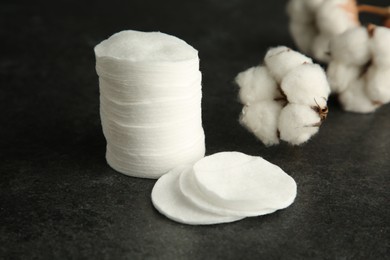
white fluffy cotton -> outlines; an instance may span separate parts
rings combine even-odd
[[[244,126],[266,145],[274,145],[279,143],[279,139],[277,135],[278,127],[278,119],[281,111],[284,105],[280,102],[272,100],[267,100],[256,103],[249,106],[244,106],[240,118],[240,123]]]
[[[288,104],[282,111],[279,119],[279,123],[278,127],[280,132],[280,139],[295,145],[299,145],[309,140],[312,136],[318,132],[319,128],[316,124],[320,124],[321,120],[320,116],[309,106],[297,104]]]
[[[367,72],[366,77],[366,92],[369,98],[375,103],[381,104],[385,104],[390,102],[390,67],[383,68],[377,65],[375,66],[371,66]]]
[[[310,136],[314,134],[313,130],[295,130],[296,124],[300,125],[302,119],[299,114],[301,112],[304,114],[315,114],[317,118],[325,119],[327,115],[327,100],[330,93],[330,88],[324,71],[318,64],[313,64],[311,59],[303,55],[284,46],[279,46],[274,48],[270,48],[266,54],[264,60],[265,66],[254,67],[242,72],[236,77],[236,81],[240,87],[239,98],[244,105],[240,117],[240,123],[252,133],[267,146],[278,144],[281,139],[295,145],[301,144],[307,141]],[[288,121],[279,119],[283,113],[290,115],[292,112],[283,112],[286,108],[290,109],[288,104],[298,104],[310,109],[309,113],[304,109],[296,109],[292,111],[297,113],[293,119]],[[284,138],[279,137],[280,126],[283,128]],[[293,132],[297,132],[298,137],[291,137]],[[318,127],[316,127],[314,132],[318,132]],[[294,122],[296,118],[299,122]]]
[[[321,33],[326,34],[331,36],[336,35],[342,33],[348,29],[359,25],[357,13],[357,9],[355,0],[325,0],[316,13],[316,22],[319,29]]]
[[[238,74],[235,80],[240,88],[239,94],[239,98],[242,104],[249,105],[258,101],[273,99],[281,96],[276,82],[270,73],[266,66],[256,66],[248,69]]]
[[[332,60],[328,66],[327,73],[331,87],[333,92],[339,94],[339,99],[343,107],[347,111],[361,113],[369,113],[374,111],[380,106],[390,102],[390,89],[389,85],[390,79],[390,52],[389,48],[390,36],[390,29],[382,27],[373,27],[372,33],[368,33],[368,29],[363,27],[359,27],[348,30],[332,40],[331,44]]]
[[[390,28],[383,27],[377,26],[374,31],[370,46],[373,58],[373,61],[376,65],[384,67],[390,67]]]
[[[328,79],[331,89],[333,93],[338,93],[342,92],[347,89],[350,85],[352,81],[356,80],[360,75],[362,70],[360,66],[356,66],[344,63],[336,60],[332,60],[329,64],[327,69],[327,73]]]
[[[346,31],[343,33],[332,39],[330,49],[332,60],[336,60],[344,63],[356,66],[362,66],[366,64],[370,60],[371,56],[370,52],[369,43],[370,39],[366,28],[362,27],[357,27]]]
[[[305,63],[312,63],[312,60],[308,57],[302,54],[284,46],[280,46],[278,47],[270,48],[266,54],[264,60],[265,63],[270,72],[278,83],[280,83],[285,75],[293,69],[298,66]]]
[[[339,100],[345,111],[361,113],[369,113],[374,111],[380,106],[374,103],[367,95],[365,90],[365,86],[366,82],[363,78],[359,78],[352,82],[350,86],[343,92],[339,94]]]
[[[308,64],[303,64],[290,71],[283,79],[281,83],[281,87],[283,91],[286,95],[289,103],[298,104],[303,104],[311,106],[318,106],[321,108],[326,108],[327,99],[330,93],[330,89],[323,69],[319,65],[315,64]]]
[[[325,62],[329,62],[329,43],[332,38],[350,28],[358,26],[357,15],[357,10],[353,0],[290,0],[287,5],[287,13],[290,19],[290,31],[295,42],[298,48],[305,53],[313,56],[318,60]]]

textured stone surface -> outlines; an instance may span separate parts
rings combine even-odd
[[[317,136],[301,147],[294,147],[284,144],[274,147],[266,148],[237,123],[241,107],[237,100],[237,88],[232,82],[237,73],[260,62],[268,46],[293,44],[287,30],[287,20],[284,14],[284,1],[205,0],[193,1],[89,1],[28,1],[24,4],[9,0],[0,2],[0,111],[0,258],[37,258],[143,259],[148,258],[171,259],[239,259],[383,259],[388,257],[390,228],[389,220],[390,132],[390,105],[368,116],[342,112],[334,98],[330,103],[330,115]],[[178,36],[199,50],[203,75],[203,116],[206,138],[207,154],[228,150],[235,150],[254,155],[259,155],[280,166],[298,182],[298,195],[294,204],[287,209],[268,216],[246,219],[237,223],[200,227],[183,225],[170,221],[154,210],[149,196],[155,181],[128,177],[111,170],[104,160],[105,142],[101,129],[98,108],[98,85],[93,48],[98,42],[123,29],[158,30]]]

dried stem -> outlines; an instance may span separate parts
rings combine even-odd
[[[368,13],[377,15],[385,17],[390,17],[390,6],[388,7],[381,7],[369,5],[358,5],[358,11],[361,13]]]

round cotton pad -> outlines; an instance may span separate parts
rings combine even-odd
[[[198,187],[200,192],[207,197],[210,203],[217,206],[235,211],[247,212],[247,215],[257,215],[264,214],[264,210],[272,209],[275,210],[284,208],[288,206],[294,201],[296,194],[296,184],[294,180],[276,165],[272,164],[260,157],[250,156],[237,152],[222,152],[203,158],[194,165],[193,170],[193,174],[194,180]]]
[[[202,210],[194,205],[184,197],[179,188],[179,184],[178,180],[181,173],[191,168],[192,167],[177,167],[161,177],[159,179],[156,183],[152,191],[151,197],[153,205],[160,213],[173,220],[181,223],[195,225],[205,225],[223,223],[236,221],[242,219],[243,217],[222,216]]]
[[[217,203],[212,202],[209,197],[202,193],[194,179],[193,173],[193,169],[188,169],[182,173],[179,181],[180,185],[180,189],[183,195],[190,201],[198,207],[206,211],[221,215],[234,216],[242,217],[257,216],[262,215],[269,214],[277,210],[275,209],[263,209],[255,211],[248,211],[232,209],[227,208],[222,206]]]

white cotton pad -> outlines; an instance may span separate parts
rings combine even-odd
[[[193,170],[189,169],[181,174],[179,182],[180,182],[180,189],[183,195],[192,203],[204,211],[211,212],[215,214],[230,216],[242,217],[257,216],[269,214],[275,212],[277,209],[270,208],[253,211],[247,211],[231,209],[223,207],[210,201],[210,198],[205,195],[199,188],[194,177]]]
[[[109,118],[115,121],[125,124],[129,122],[133,125],[139,126],[148,125],[152,126],[154,125],[167,124],[180,121],[184,118],[190,118],[195,116],[200,117],[201,103],[201,94],[200,92],[191,97],[174,100],[174,99],[166,101],[140,102],[127,103],[116,101],[107,97],[103,96],[100,97],[100,101],[101,107]]]
[[[306,105],[292,104],[288,104],[281,112],[279,119],[279,123],[278,127],[280,134],[280,139],[290,143],[294,145],[299,145],[304,143],[308,140],[315,134],[319,131],[319,127],[314,125],[321,122],[321,119],[318,113],[314,111],[311,107]]]
[[[370,99],[375,102],[385,104],[390,102],[390,67],[383,68],[378,66],[373,65],[369,69],[366,75],[366,92]]]
[[[266,161],[260,157],[249,156],[238,152],[223,152],[206,157],[194,164],[193,171],[187,171],[183,173],[180,179],[180,188],[185,196],[200,208],[211,212],[228,215],[245,216],[254,216],[268,214],[280,209],[287,207],[294,201],[296,194],[296,184],[294,180],[278,167]]]
[[[199,71],[198,76],[193,80],[189,79],[185,84],[174,85],[169,83],[165,84],[145,84],[122,82],[99,77],[100,94],[111,99],[121,102],[139,102],[141,101],[146,102],[165,101],[181,99],[185,99],[193,96],[201,90],[201,75]]]
[[[332,60],[329,64],[327,69],[327,73],[328,79],[331,89],[333,93],[338,93],[342,92],[347,89],[351,82],[355,80],[360,76],[362,68],[360,66],[356,66],[349,64],[344,63],[336,60]]]
[[[198,52],[182,40],[176,37],[159,32],[143,32],[131,30],[127,30],[115,34],[95,47],[95,52],[97,57],[109,57],[127,60],[133,62],[172,62],[194,59],[198,59]]]
[[[189,149],[180,153],[176,153],[160,157],[156,156],[138,155],[128,155],[124,158],[119,157],[120,155],[113,153],[109,147],[106,151],[106,155],[107,163],[115,170],[126,175],[143,178],[158,178],[179,165],[191,165],[205,156],[205,148],[204,143],[200,142]]]
[[[256,66],[248,69],[238,74],[235,80],[240,88],[239,93],[239,97],[242,104],[248,105],[252,104],[257,101],[266,100],[272,100],[276,98],[281,96],[276,82],[268,70],[265,66]]]
[[[241,219],[244,217],[233,216],[219,215],[203,210],[196,206],[184,197],[179,188],[179,177],[182,172],[192,168],[189,166],[175,168],[160,178],[156,183],[152,191],[151,196],[152,202],[155,208],[162,214],[174,221],[185,224],[196,225],[206,225],[224,223],[236,221]]]
[[[284,46],[281,46],[269,49],[265,56],[264,61],[271,74],[273,75],[276,81],[280,83],[283,77],[290,71],[296,67],[304,63],[312,63],[311,59],[291,49]]]
[[[339,96],[339,100],[344,110],[351,112],[362,113],[369,113],[375,111],[379,106],[379,104],[374,104],[372,100],[369,99],[365,90],[366,83],[364,78],[359,78],[352,82],[351,82],[350,86],[343,92]]]
[[[298,66],[290,71],[282,80],[281,84],[281,88],[286,95],[288,100],[290,103],[307,105],[312,106],[318,106],[322,108],[326,107],[327,100],[330,93],[330,87],[329,87],[325,73],[319,65],[307,63]]]
[[[244,106],[240,118],[240,123],[245,127],[251,132],[267,146],[274,145],[279,143],[279,139],[277,135],[278,127],[278,121],[280,113],[284,105],[280,102],[271,100],[269,101],[263,101],[253,104],[249,106]]]
[[[205,146],[201,115],[201,74],[199,70],[199,63],[198,52],[184,41],[173,36],[157,32],[122,31],[103,41],[95,47],[96,65],[96,70],[99,77],[100,101],[100,111],[103,133],[107,142],[106,158],[109,165],[119,172],[136,177],[157,178],[176,166],[182,164],[191,164],[203,157],[205,152]]]

